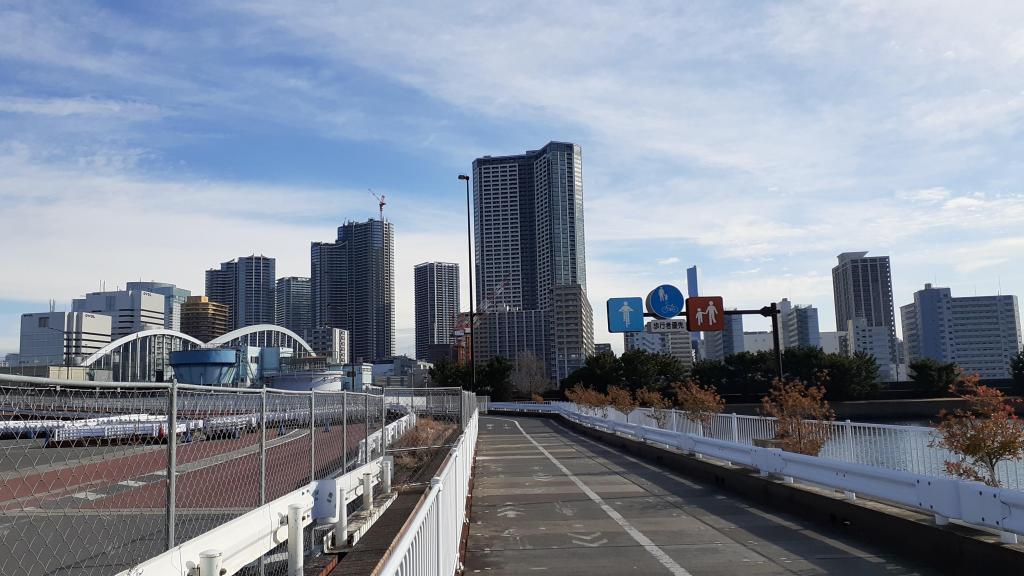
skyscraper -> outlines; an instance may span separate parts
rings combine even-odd
[[[454,263],[434,262],[426,262],[415,266],[414,272],[415,322],[415,336],[416,358],[422,360],[431,360],[432,348],[436,351],[436,345],[450,345],[453,341],[453,334],[456,318],[460,310],[459,277],[459,265]]]
[[[1009,378],[1011,374],[1010,366],[1011,358],[1021,349],[1021,330],[1016,296],[1006,295],[963,297],[952,297],[950,288],[941,288],[926,284],[924,288],[914,293],[914,302],[901,307],[903,331],[909,363],[926,357],[942,362],[954,362],[967,374],[978,374],[983,378]]]
[[[746,350],[744,339],[743,316],[738,314],[723,316],[724,327],[722,331],[714,331],[704,333],[702,358],[708,360],[722,360],[726,357]]]
[[[477,297],[481,304],[481,338],[513,338],[517,340],[489,342],[476,341],[479,359],[485,360],[499,352],[514,362],[520,351],[541,349],[550,376],[560,380],[582,365],[593,352],[593,330],[592,311],[586,292],[582,159],[580,147],[570,143],[552,142],[540,149],[520,155],[478,158],[473,162],[474,220],[476,249]],[[543,318],[536,318],[536,311],[543,312]],[[489,326],[498,321],[502,326]]]
[[[147,281],[126,283],[126,289],[130,291],[146,291],[163,295],[165,299],[164,316],[164,327],[170,330],[180,331],[180,313],[181,307],[192,293],[188,290],[182,289],[170,283]]]
[[[312,328],[311,309],[311,298],[310,277],[285,277],[277,279],[275,302],[275,324],[288,329],[305,338],[309,337]]]
[[[898,362],[896,346],[895,321],[889,256],[869,257],[865,251],[839,254],[837,266],[832,269],[837,329],[848,331],[850,351],[863,351],[875,356],[880,368],[880,379],[895,380],[895,368]],[[863,318],[863,323],[854,321]]]
[[[311,246],[311,281],[312,320],[314,328],[342,328],[349,332],[349,358],[354,362],[368,362],[385,360],[394,356],[394,238],[393,226],[389,221],[371,220],[361,223],[350,221],[339,227],[336,242],[314,242]]]
[[[229,329],[236,329],[259,324],[273,324],[275,320],[275,304],[276,262],[274,258],[253,255],[222,263],[219,269],[206,270],[206,295],[212,301],[229,306]]]

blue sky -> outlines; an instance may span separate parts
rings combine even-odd
[[[558,139],[583,146],[589,292],[599,341],[623,342],[604,333],[604,299],[643,293],[661,282],[685,283],[685,266],[701,265],[704,292],[724,295],[728,306],[754,307],[782,297],[819,307],[822,329],[834,328],[830,270],[839,252],[864,250],[892,256],[896,304],[905,304],[925,281],[952,287],[955,294],[1020,293],[1024,286],[1019,256],[1024,248],[1024,140],[1024,5],[1017,2],[932,3],[923,1],[765,2],[624,2],[433,3],[283,2],[0,2],[0,254],[0,352],[16,351],[19,313],[44,309],[50,297],[62,308],[76,295],[140,278],[171,282],[201,292],[204,270],[239,254],[261,253],[278,258],[278,275],[308,275],[309,241],[332,239],[338,223],[374,216],[377,205],[366,188],[388,195],[387,216],[396,224],[399,352],[412,352],[412,266],[427,259],[465,262],[463,189],[455,178],[479,155],[518,153]]]

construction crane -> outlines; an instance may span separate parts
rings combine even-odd
[[[379,207],[380,220],[383,221],[383,211],[386,204],[385,195],[379,195],[375,193],[372,189],[368,189],[369,193],[375,198],[377,199]]]

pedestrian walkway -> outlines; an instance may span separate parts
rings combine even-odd
[[[600,576],[623,574],[670,574],[675,576],[791,574],[904,575],[935,573],[885,551],[846,540],[818,526],[809,526],[793,517],[751,505],[573,433],[553,420],[482,416],[466,567],[466,574],[544,574]]]

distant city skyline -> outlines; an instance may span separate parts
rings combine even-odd
[[[377,202],[366,189],[388,196],[384,215],[396,225],[396,295],[412,293],[414,264],[435,259],[461,263],[462,293],[467,294],[463,186],[455,177],[483,154],[514,154],[555,138],[580,144],[587,153],[587,293],[594,307],[595,340],[623,344],[605,333],[605,298],[644,293],[661,283],[685,284],[685,266],[700,265],[702,292],[725,296],[727,306],[756,307],[781,297],[818,307],[822,330],[834,330],[829,270],[839,252],[862,249],[892,257],[894,304],[907,304],[925,281],[962,294],[1024,294],[1024,229],[1023,100],[1018,83],[1024,63],[1005,42],[1018,32],[1017,5],[989,6],[981,19],[977,7],[885,2],[863,11],[858,4],[770,3],[642,6],[563,3],[520,23],[490,17],[498,8],[469,11],[455,2],[351,12],[299,1],[285,6],[188,2],[99,4],[85,0],[71,4],[14,3],[0,13],[0,24],[17,42],[0,54],[0,228],[6,232],[5,273],[0,276],[0,352],[17,351],[20,313],[47,310],[51,298],[63,309],[87,292],[124,287],[127,281],[156,280],[202,294],[204,268],[242,254],[263,253],[276,257],[278,277],[309,275],[309,239],[330,239],[339,221],[377,218]],[[396,353],[414,354],[414,304],[404,296],[396,299]],[[767,329],[764,319],[749,318],[749,330]],[[375,30],[377,41],[364,42],[364,30]],[[664,25],[679,34],[650,35]],[[32,238],[31,250],[10,239]],[[423,36],[424,29],[453,32]]]

